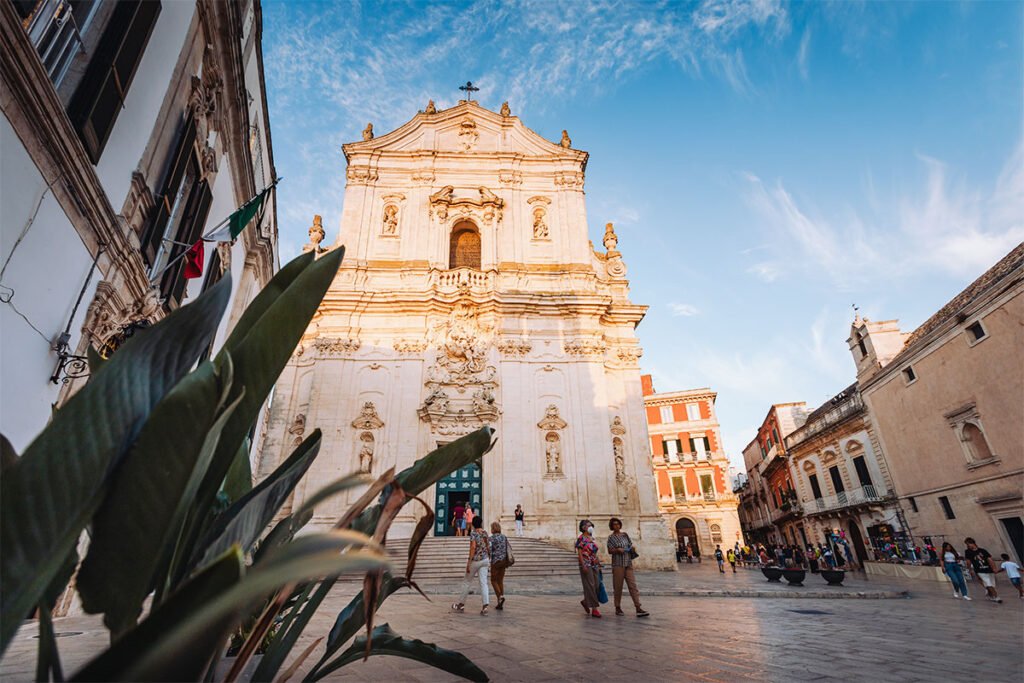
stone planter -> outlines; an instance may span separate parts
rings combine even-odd
[[[821,574],[828,584],[837,586],[842,585],[845,575],[845,570],[827,569],[821,572]]]
[[[799,586],[802,584],[806,576],[806,571],[802,569],[782,569],[782,574],[789,584]]]
[[[783,574],[783,570],[776,567],[762,567],[761,570],[763,574],[768,580],[770,582],[780,582]]]

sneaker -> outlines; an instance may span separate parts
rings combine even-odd
[[[464,612],[464,604],[460,603],[453,603],[451,607],[452,611],[457,612]]]
[[[625,614],[623,610],[619,608],[616,608],[615,613],[616,616],[624,616],[624,614]]]
[[[964,600],[970,601],[973,599],[965,594],[963,597]]]
[[[961,597],[960,593],[958,592],[954,592],[953,595],[954,599],[960,599]]]
[[[637,617],[645,617],[650,616],[650,613],[642,609],[637,611]]]

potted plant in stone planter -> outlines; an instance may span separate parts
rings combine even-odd
[[[790,585],[802,585],[803,582],[806,576],[806,571],[801,568],[787,568],[782,570],[781,571],[782,575]]]
[[[827,568],[820,571],[821,575],[829,585],[842,585],[845,575],[845,571],[840,569]]]
[[[783,571],[781,568],[773,566],[763,566],[761,568],[762,574],[766,577],[769,582],[780,582],[783,575]]]

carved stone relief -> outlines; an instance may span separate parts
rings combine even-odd
[[[393,204],[389,204],[384,207],[381,234],[384,236],[398,236],[398,226],[399,222],[398,215],[399,211],[398,207]]]
[[[626,430],[624,424],[619,416],[615,416],[612,421],[610,428],[611,433],[616,436],[621,436],[625,434]]]
[[[574,340],[567,340],[564,344],[564,352],[570,355],[581,356],[600,356],[604,354],[608,347],[603,340],[597,339],[576,339]]]
[[[554,180],[556,186],[563,187],[569,189],[583,189],[585,178],[583,172],[573,171],[565,171],[556,173]]]
[[[634,365],[638,363],[638,359],[643,355],[642,349],[638,347],[621,347],[617,350],[616,354],[620,361],[625,364]]]
[[[361,344],[360,340],[356,339],[345,339],[333,337],[318,337],[312,344],[321,357],[328,357],[354,353],[360,348]]]
[[[427,341],[420,339],[403,339],[401,340],[396,340],[393,344],[393,348],[399,353],[404,354],[419,353],[423,351],[427,348]]]
[[[471,151],[475,146],[479,139],[479,133],[475,121],[467,118],[461,122],[458,135],[459,139],[459,144],[462,151]]]
[[[357,429],[364,430],[369,430],[378,429],[384,426],[384,422],[380,418],[373,402],[365,402],[361,409],[359,416],[352,422],[352,426]]]
[[[297,413],[287,431],[292,437],[292,442],[291,444],[293,449],[301,444],[303,439],[306,423],[306,417],[304,413]]]
[[[376,441],[373,432],[383,427],[384,423],[377,413],[375,405],[371,400],[364,403],[358,416],[352,421],[351,426],[360,433],[358,437],[359,451],[358,449],[359,468],[361,472],[369,474],[372,470]]]
[[[346,170],[346,178],[353,184],[368,184],[376,181],[379,177],[377,171],[364,166],[360,167],[349,166]]]
[[[435,216],[442,221],[446,221],[450,214],[456,217],[473,217],[485,224],[491,224],[496,219],[501,223],[503,216],[504,200],[487,188],[482,186],[477,188],[479,199],[459,198],[454,198],[454,186],[446,186],[429,196],[431,217]]]
[[[503,354],[509,356],[517,356],[521,357],[529,354],[532,349],[532,344],[523,339],[504,339],[497,343],[497,349]]]
[[[613,448],[613,453],[615,468],[615,477],[617,482],[622,483],[626,481],[625,464],[623,449],[623,442],[619,437],[615,437],[612,442]]]

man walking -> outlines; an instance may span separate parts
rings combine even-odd
[[[967,547],[963,556],[970,562],[972,572],[985,588],[990,601],[1000,603],[1003,601],[998,597],[995,585],[995,580],[997,569],[990,553],[985,549],[978,546],[973,538],[969,537],[964,540]]]
[[[716,549],[714,555],[720,572],[724,574],[724,556],[722,551],[720,545],[716,545]]]
[[[736,553],[734,549],[729,549],[726,556],[728,561],[732,568],[732,572],[736,574],[736,564],[737,558]]]

